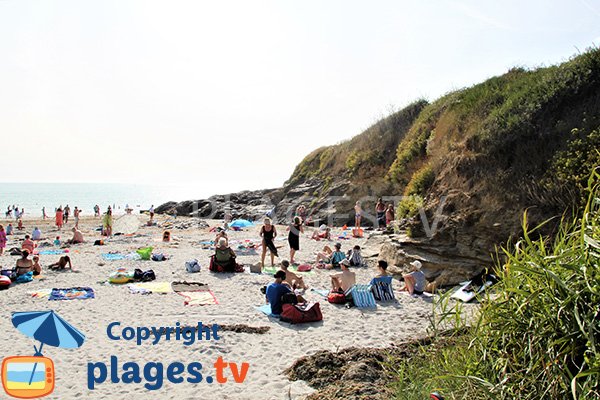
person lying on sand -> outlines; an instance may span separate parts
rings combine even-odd
[[[33,261],[28,258],[29,254],[30,254],[27,250],[23,250],[22,253],[22,257],[16,261],[16,266],[15,271],[17,276],[20,276],[25,274],[33,270],[33,265],[34,265]]]
[[[298,276],[293,272],[288,270],[290,264],[288,260],[282,260],[280,269],[286,273],[286,277],[283,283],[288,285],[292,290],[299,289],[304,290],[308,289],[308,287],[303,280],[303,278]]]
[[[353,286],[356,282],[356,274],[348,269],[350,263],[346,258],[339,263],[342,269],[341,273],[331,275],[332,292],[344,293]]]
[[[323,239],[327,240],[331,240],[331,228],[325,226],[325,227],[318,228],[320,229],[314,231],[312,236],[311,239],[319,241],[319,240]]]
[[[21,247],[22,249],[27,251],[30,254],[32,254],[36,245],[35,244],[32,240],[31,240],[29,235],[25,235],[25,239],[22,243]]]
[[[38,255],[35,255],[33,258],[33,267],[32,265],[33,275],[36,276],[37,276],[41,274],[41,270],[42,270],[41,266],[39,263],[39,259],[40,259]]]
[[[73,238],[70,240],[66,242],[69,244],[73,244],[84,243],[84,238],[82,233],[78,228],[74,227],[72,229],[73,234]]]
[[[60,256],[59,261],[55,263],[48,266],[49,269],[54,270],[64,270],[68,264],[69,268],[69,269],[73,270],[70,258],[69,256]]]

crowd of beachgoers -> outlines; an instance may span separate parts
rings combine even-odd
[[[333,350],[350,346],[383,347],[394,341],[410,339],[425,334],[431,313],[431,297],[426,293],[418,261],[411,266],[413,272],[399,280],[389,275],[386,261],[377,258],[380,244],[374,232],[358,223],[352,227],[314,226],[305,223],[305,210],[301,206],[288,224],[277,224],[267,216],[251,221],[233,219],[200,221],[196,218],[156,214],[152,208],[141,214],[112,215],[112,207],[84,212],[59,205],[51,216],[21,219],[21,227],[14,225],[14,213],[1,224],[0,233],[2,276],[9,281],[0,296],[6,308],[12,311],[25,311],[48,307],[73,316],[79,326],[87,327],[90,343],[85,354],[109,354],[114,351],[103,333],[109,321],[126,320],[129,325],[153,323],[172,324],[176,321],[193,326],[199,321],[270,328],[265,334],[223,333],[224,340],[203,349],[201,354],[221,354],[246,360],[253,366],[243,387],[224,386],[215,390],[224,398],[244,398],[245,389],[266,394],[264,398],[284,398],[282,391],[291,392],[291,398],[298,398],[314,390],[302,382],[289,382],[282,373],[295,359],[322,349]],[[150,359],[173,359],[199,356],[188,349],[174,348],[168,345],[140,354],[136,349],[123,348],[123,357]],[[85,361],[72,354],[60,354],[53,359],[77,365],[72,379],[84,381]],[[57,377],[57,390],[65,399],[78,393],[77,387],[66,377]],[[143,394],[143,387],[127,386],[117,394],[104,392],[97,398],[120,398],[128,393]],[[177,394],[193,397],[194,388],[176,387]],[[17,342],[15,350],[27,354],[30,344]],[[6,320],[0,320],[0,331],[10,329]],[[312,323],[302,323],[293,318],[304,318]]]

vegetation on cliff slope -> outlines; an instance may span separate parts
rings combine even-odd
[[[534,239],[525,214],[523,238],[505,250],[506,262],[499,266],[501,281],[495,288],[496,296],[488,297],[481,307],[480,313],[471,326],[465,326],[459,310],[446,307],[441,315],[446,321],[455,323],[456,335],[449,344],[446,338],[437,345],[423,346],[419,354],[409,360],[399,359],[390,365],[398,377],[394,385],[398,399],[424,399],[434,390],[442,392],[447,399],[591,399],[600,397],[600,256],[600,172],[595,172],[590,180],[590,195],[580,218],[570,222],[563,220],[559,232],[551,242],[544,239]]]

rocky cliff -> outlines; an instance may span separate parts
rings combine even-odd
[[[550,218],[572,215],[585,195],[583,188],[592,168],[600,163],[600,51],[592,49],[560,65],[535,69],[516,68],[477,85],[450,93],[431,103],[421,100],[381,120],[362,133],[343,143],[320,148],[305,157],[282,188],[239,193],[202,200],[198,202],[168,203],[157,208],[158,213],[176,209],[179,214],[221,218],[227,206],[234,217],[257,218],[272,210],[280,222],[287,221],[298,204],[306,204],[313,221],[340,225],[352,221],[354,201],[362,200],[365,211],[372,212],[377,197],[386,196],[397,205],[399,225],[407,234],[388,237],[382,247],[381,256],[399,265],[418,258],[423,262],[430,277],[444,284],[454,283],[460,276],[473,275],[492,263],[491,255],[496,247],[521,235],[523,213],[527,210],[529,224],[537,224]],[[545,225],[541,233],[550,234],[556,225],[551,222]],[[453,278],[443,273],[456,270]]]

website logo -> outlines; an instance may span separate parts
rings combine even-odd
[[[40,347],[34,346],[35,356],[10,356],[3,359],[1,370],[3,388],[8,395],[15,398],[27,399],[43,397],[53,393],[55,385],[55,372],[53,360],[43,356],[42,351],[44,345],[63,348],[77,348],[84,344],[85,338],[83,334],[59,316],[53,311],[45,311],[41,312],[19,312],[13,313],[12,318],[13,325],[22,333],[40,342]]]

